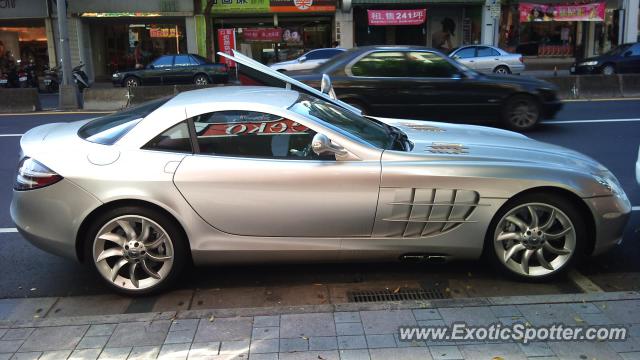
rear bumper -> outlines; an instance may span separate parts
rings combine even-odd
[[[89,213],[101,205],[100,201],[84,190],[68,180],[64,179],[57,183],[40,189],[25,191],[14,191],[10,209],[11,217],[21,235],[35,246],[47,252],[67,258],[78,260],[78,255],[76,249],[76,242],[78,230],[82,222]]]
[[[631,205],[626,196],[621,197],[617,196],[608,196],[585,199],[592,212],[594,215],[596,235],[594,247],[592,255],[598,255],[603,253],[622,242],[624,231],[631,212]]]

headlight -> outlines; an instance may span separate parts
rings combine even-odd
[[[614,195],[622,197],[627,197],[621,185],[615,176],[610,173],[605,174],[593,174],[597,182]]]
[[[115,73],[111,76],[114,78],[119,78],[120,77],[120,73]]]
[[[577,65],[582,66],[594,66],[598,64],[598,61],[587,61],[585,62],[580,63]]]

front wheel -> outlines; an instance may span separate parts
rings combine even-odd
[[[486,254],[493,265],[503,272],[520,279],[531,280],[548,280],[561,274],[571,267],[572,263],[583,254],[587,233],[584,219],[573,203],[561,197],[543,193],[534,193],[509,201],[496,215],[490,225],[486,240]]]
[[[506,127],[516,131],[525,131],[530,129],[537,125],[540,117],[540,106],[536,99],[527,95],[517,95],[507,100],[507,101],[503,109],[502,119],[503,123]]]
[[[506,75],[511,74],[511,72],[509,68],[506,66],[503,65],[496,67],[493,72],[496,74],[502,75]]]
[[[203,86],[209,84],[209,80],[208,79],[205,75],[199,74],[194,77],[194,84],[198,86]]]
[[[125,87],[131,88],[132,87],[138,87],[140,84],[140,80],[135,77],[129,77],[124,80]]]
[[[108,285],[118,292],[128,295],[137,295],[153,293],[168,286],[176,280],[186,261],[187,255],[186,240],[175,222],[162,212],[142,207],[124,207],[111,210],[101,215],[91,224],[86,243],[86,258],[90,260],[94,268]]]

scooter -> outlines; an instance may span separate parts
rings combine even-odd
[[[74,82],[77,86],[80,92],[81,92],[86,88],[90,87],[88,77],[84,71],[82,69],[85,65],[81,63],[81,64],[73,68],[72,74],[72,78]]]
[[[0,88],[6,88],[10,87],[9,81],[9,77],[7,73],[3,71],[0,74]]]
[[[50,68],[46,67],[44,70],[44,77],[43,81],[44,89],[47,93],[53,93],[58,91],[59,87],[59,67]]]

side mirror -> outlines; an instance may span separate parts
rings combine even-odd
[[[305,62],[307,60],[306,56],[302,56],[300,57],[296,60],[300,63]]]
[[[337,156],[343,156],[347,155],[347,151],[342,147],[338,145],[332,144],[331,140],[327,136],[323,134],[318,133],[313,137],[312,144],[312,149],[314,153],[320,156],[321,155],[333,154]]]
[[[334,90],[332,84],[331,78],[327,74],[323,74],[322,76],[321,83],[321,89],[320,89],[322,93],[326,94],[333,99],[336,99],[336,95]]]
[[[153,69],[156,67],[152,64],[148,64],[150,65],[147,65],[147,69]]]
[[[624,57],[628,57],[632,55],[632,51],[626,51],[623,55]]]

